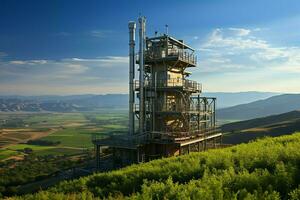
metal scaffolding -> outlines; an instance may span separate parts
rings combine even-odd
[[[136,56],[134,51],[135,41],[135,22],[129,22],[129,59],[129,79],[129,134],[127,135],[102,139],[93,138],[93,142],[97,147],[97,151],[101,151],[99,146],[105,146],[113,149],[113,157],[119,156],[121,161],[126,164],[147,161],[156,158],[170,156],[179,155],[193,151],[200,151],[209,148],[217,147],[221,140],[222,134],[217,127],[216,120],[216,98],[202,96],[202,85],[186,78],[192,74],[186,71],[189,68],[197,67],[197,58],[195,54],[195,50],[183,42],[172,37],[167,34],[150,38],[146,37],[145,31],[146,25],[146,19],[143,17],[139,17],[139,52]],[[139,79],[134,81],[135,68],[135,64],[138,64]],[[136,95],[139,101],[136,105],[134,101]],[[136,129],[134,121],[138,119],[138,126]],[[96,156],[101,156],[98,152]]]

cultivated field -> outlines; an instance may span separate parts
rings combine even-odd
[[[92,148],[91,137],[92,134],[102,135],[104,137],[110,134],[122,134],[122,132],[126,131],[127,123],[127,111],[114,111],[104,110],[97,112],[69,113],[0,113],[0,160],[10,159],[8,158],[21,159],[24,155],[24,149],[29,149],[37,155],[46,155],[50,154],[55,155],[70,155],[79,154],[87,149]],[[27,142],[33,140],[41,140],[55,143],[55,145],[47,145],[27,144]]]

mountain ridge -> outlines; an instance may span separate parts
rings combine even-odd
[[[281,114],[258,118],[242,121],[225,124],[221,126],[221,129],[224,134],[223,141],[224,143],[233,144],[237,144],[250,141],[259,138],[267,136],[271,136],[271,137],[284,135],[291,134],[295,132],[300,131],[300,110],[293,111]]]
[[[0,111],[5,112],[15,112],[30,111],[35,112],[44,111],[69,112],[78,111],[93,110],[99,108],[119,108],[126,109],[128,106],[128,94],[104,94],[106,95],[98,94],[100,95],[92,94],[83,94],[81,95],[65,95],[67,96],[53,95],[29,96],[12,95],[6,96],[0,95]],[[276,95],[276,93],[264,92],[239,92],[237,93],[215,92],[213,93],[203,93],[202,96],[210,96],[217,97],[217,106],[220,108],[247,102],[254,100],[262,99],[266,98],[270,96]],[[41,108],[41,104],[44,104],[43,108]],[[56,107],[54,109],[50,107]]]
[[[273,96],[269,98],[262,100],[260,100],[245,104],[242,104],[226,108],[218,109],[218,117],[219,119],[244,120],[252,119],[262,117],[284,113],[300,109],[300,94],[283,94],[281,95]]]

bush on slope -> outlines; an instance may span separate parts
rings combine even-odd
[[[46,191],[40,192],[36,194],[19,197],[14,198],[19,199],[62,199],[66,198],[77,199],[106,198],[133,199],[288,199],[286,198],[294,199],[300,196],[300,190],[298,187],[300,183],[300,133],[292,135],[275,138],[267,138],[248,144],[243,144],[228,148],[215,150],[176,157],[162,159],[138,165],[133,165],[126,168],[110,172],[96,174],[71,181],[66,181]]]

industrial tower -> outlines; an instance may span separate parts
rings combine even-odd
[[[216,115],[215,110],[216,102],[216,98],[202,97],[202,85],[187,78],[192,74],[186,70],[197,66],[197,58],[195,54],[195,50],[186,44],[181,40],[176,39],[167,34],[147,38],[145,32],[146,17],[139,17],[139,51],[137,55],[135,53],[135,36],[136,26],[135,22],[129,22],[129,131],[127,135],[114,136],[104,139],[92,138],[96,148],[96,153],[97,167],[99,168],[101,164],[101,147],[108,148],[116,165],[120,166],[147,161],[157,158],[184,154],[194,151],[201,151],[207,148],[217,147],[221,142],[222,135],[216,127]],[[135,81],[135,67],[137,63],[139,67],[138,69],[139,79]],[[137,96],[138,103],[134,102]]]

